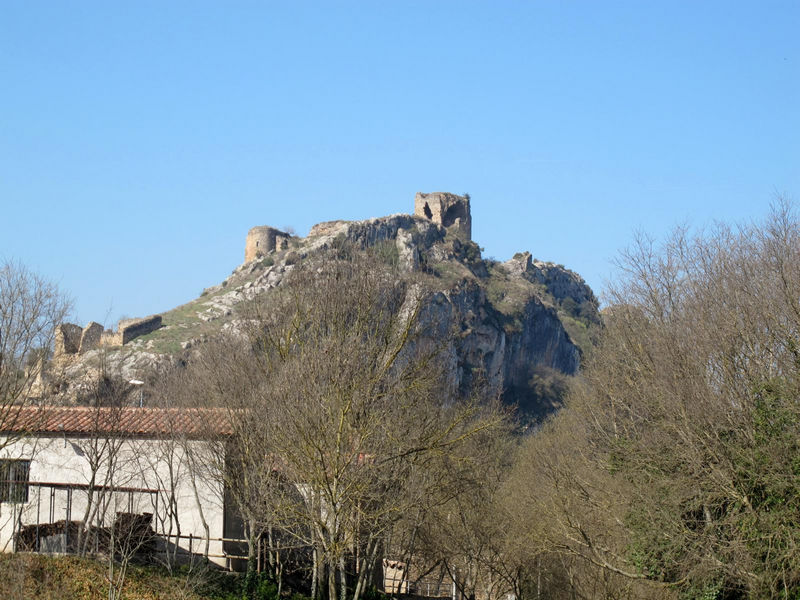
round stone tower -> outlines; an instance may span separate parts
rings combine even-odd
[[[283,240],[288,240],[290,235],[277,229],[267,226],[259,226],[251,228],[247,235],[245,249],[245,263],[274,251]]]

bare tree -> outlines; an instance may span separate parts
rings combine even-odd
[[[548,518],[528,534],[540,542],[541,551],[576,557],[596,569],[592,584],[608,574],[671,588],[692,597],[727,598],[792,598],[800,589],[800,490],[797,465],[800,411],[800,224],[789,203],[779,202],[765,222],[736,228],[719,225],[695,237],[680,228],[661,246],[641,235],[621,259],[622,278],[611,292],[611,306],[601,344],[587,365],[584,381],[574,388],[564,412],[530,442],[528,458],[519,470],[538,482],[537,488],[520,484],[519,505]]]
[[[31,272],[19,263],[8,261],[0,263],[0,429],[8,433],[0,439],[0,450],[14,443],[25,434],[17,425],[24,407],[28,404],[36,382],[40,379],[52,346],[56,326],[63,321],[71,308],[71,302],[54,284]],[[19,472],[11,474],[7,469],[0,469],[0,486],[9,491],[18,483]]]
[[[505,430],[498,428],[474,436],[456,453],[447,458],[445,468],[438,469],[437,502],[425,501],[416,515],[417,535],[416,544],[406,544],[408,553],[403,562],[409,565],[409,579],[416,584],[421,577],[438,569],[454,587],[458,595],[465,598],[484,598],[488,600],[506,597],[510,593],[520,598],[518,561],[514,554],[507,552],[507,542],[517,534],[505,511],[503,482],[507,477],[517,443]]]
[[[0,264],[0,425],[11,431],[21,408],[27,403],[35,382],[40,375],[52,345],[56,326],[63,321],[71,308],[71,302],[54,284],[31,272],[19,263],[8,261]],[[6,444],[14,440],[6,439]]]
[[[198,360],[193,380],[196,388],[187,392],[227,408],[234,432],[224,449],[226,460],[218,462],[228,487],[249,526],[251,569],[255,564],[254,553],[259,536],[279,531],[291,536],[294,545],[311,549],[311,594],[332,600],[357,599],[375,579],[377,558],[387,533],[426,496],[431,497],[438,490],[421,486],[436,479],[425,475],[479,432],[498,427],[503,418],[473,399],[459,400],[440,359],[441,340],[427,338],[418,317],[425,291],[421,282],[405,279],[384,265],[355,254],[297,266],[288,281],[242,313],[243,335],[220,341]]]

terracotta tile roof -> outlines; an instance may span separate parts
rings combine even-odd
[[[7,414],[0,415],[0,433],[45,433],[68,434],[115,434],[123,436],[164,436],[174,434],[199,438],[233,433],[225,410],[196,408],[108,407],[97,408],[89,407],[25,407],[18,410],[11,409]]]

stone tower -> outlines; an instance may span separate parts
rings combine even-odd
[[[424,217],[448,229],[453,228],[465,234],[468,240],[471,240],[471,224],[470,201],[468,196],[461,196],[444,192],[423,193],[418,192],[415,197],[415,207],[414,212],[415,216]]]
[[[247,235],[245,249],[245,262],[248,262],[282,247],[284,241],[289,240],[290,234],[268,226],[259,226],[251,228]]]

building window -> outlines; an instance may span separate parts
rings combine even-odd
[[[28,485],[30,465],[30,460],[20,460],[0,459],[0,502],[23,503],[28,501]]]

